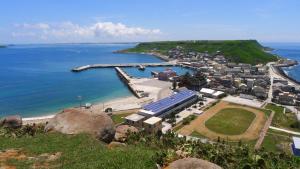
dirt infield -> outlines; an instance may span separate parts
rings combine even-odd
[[[264,113],[258,110],[253,108],[240,105],[237,105],[231,104],[227,102],[221,101],[221,102],[207,110],[195,120],[190,123],[190,124],[185,126],[178,131],[179,134],[185,135],[189,135],[194,131],[196,131],[209,138],[214,140],[218,138],[218,137],[234,141],[243,140],[253,140],[258,138],[261,130],[262,129],[267,118]],[[255,114],[256,117],[254,119],[247,130],[242,134],[238,135],[226,135],[217,133],[210,130],[205,126],[205,122],[217,113],[224,108],[239,108],[247,110]]]

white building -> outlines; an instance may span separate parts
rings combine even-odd
[[[153,133],[157,133],[157,132],[162,130],[162,118],[156,117],[152,117],[148,119],[143,122],[143,126],[144,130],[148,133],[155,134]]]
[[[132,114],[126,117],[125,118],[125,122],[126,124],[140,128],[144,127],[143,126],[143,120],[147,117],[137,114]]]
[[[203,88],[200,90],[200,94],[201,94],[206,97],[215,98],[219,98],[225,95],[225,93],[221,91],[217,91],[212,89],[207,88]]]
[[[293,139],[292,150],[294,155],[296,156],[300,156],[300,138],[298,137],[292,137]]]

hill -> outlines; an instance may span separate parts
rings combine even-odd
[[[219,51],[231,62],[244,63],[254,64],[261,63],[266,63],[272,61],[276,61],[277,57],[265,51],[266,48],[264,47],[255,40],[225,40],[223,41],[169,41],[153,42],[149,42],[141,43],[134,47],[126,50],[123,52],[132,52],[143,53],[156,52],[164,55],[168,55],[168,51],[177,47],[177,46],[181,46],[184,50],[188,52],[192,51],[199,52],[208,52],[209,54],[213,54]]]
[[[33,125],[35,126],[24,126],[20,129],[14,129],[0,128],[0,166],[15,168],[62,168],[66,169],[81,168],[98,168],[113,169],[117,168],[128,169],[147,169],[156,168],[156,163],[165,166],[175,160],[185,157],[200,158],[211,162],[223,167],[224,169],[239,168],[276,168],[280,169],[293,168],[297,168],[300,164],[300,159],[292,156],[283,152],[269,152],[264,150],[254,151],[246,144],[241,141],[238,146],[231,144],[224,140],[213,144],[205,144],[198,141],[188,141],[183,138],[179,138],[173,133],[167,133],[158,138],[158,135],[150,135],[146,133],[133,133],[129,134],[126,144],[128,146],[114,147],[109,147],[95,138],[86,134],[70,135],[66,135],[53,132],[51,133],[44,133],[44,126]]]

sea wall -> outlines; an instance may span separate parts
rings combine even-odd
[[[151,52],[147,53],[143,52],[144,53],[134,52],[129,52],[126,50],[121,50],[113,52],[116,53],[124,53],[139,54],[144,54],[151,55],[160,59],[164,61],[170,61],[171,59],[169,57],[156,52]]]
[[[289,66],[273,66],[276,72],[282,76],[297,84],[298,85],[300,85],[300,82],[293,78],[289,76],[284,72],[283,68],[286,67],[291,67]],[[293,64],[292,66],[294,66]]]

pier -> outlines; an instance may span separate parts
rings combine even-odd
[[[141,98],[143,97],[143,93],[142,93],[135,89],[133,84],[131,82],[132,77],[130,76],[119,67],[115,67],[115,69],[120,78],[123,80],[129,89],[137,98]]]
[[[178,66],[178,64],[173,62],[163,62],[161,63],[135,63],[119,64],[98,64],[86,65],[78,67],[72,69],[73,72],[79,72],[90,69],[97,68],[107,68],[124,67],[137,67],[141,66],[146,67],[150,67],[167,66]]]

